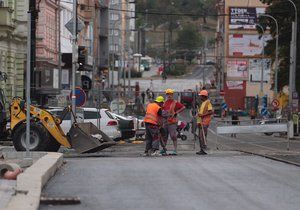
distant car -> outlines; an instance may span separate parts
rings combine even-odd
[[[121,132],[121,139],[125,140],[128,139],[135,137],[136,132],[134,128],[134,123],[133,119],[129,118],[130,117],[126,117],[110,112],[109,112],[114,118],[118,120],[119,124],[119,129]]]
[[[189,89],[190,90],[184,90],[181,94],[181,101],[179,101],[187,107],[187,108],[191,108],[192,107],[192,103],[194,99],[193,91]]]
[[[121,133],[119,129],[119,123],[110,113],[108,109],[100,109],[100,114],[98,109],[94,108],[82,108],[83,110],[83,115],[85,116],[80,116],[80,113],[77,117],[79,116],[79,121],[90,122],[97,126],[97,128],[100,121],[100,130],[104,132],[107,135],[114,140],[117,140],[121,138]],[[60,125],[62,129],[65,133],[68,133],[71,127],[71,113],[68,113],[67,115]],[[55,108],[47,110],[56,115],[61,116],[63,109],[64,108]]]
[[[214,64],[216,63],[211,60],[207,60],[205,64],[208,65],[216,65]]]

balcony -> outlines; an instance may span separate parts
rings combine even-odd
[[[13,10],[11,8],[7,7],[0,7],[0,30],[2,31],[6,30],[5,31],[9,30],[12,31],[14,29],[15,25],[15,21],[13,19]]]

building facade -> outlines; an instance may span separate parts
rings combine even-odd
[[[47,104],[49,98],[53,98],[60,93],[59,80],[59,38],[60,40],[59,31],[59,14],[59,0],[36,0],[36,7],[39,12],[38,15],[36,33],[36,53],[35,84],[35,91],[36,99],[37,103],[42,104]]]
[[[266,46],[266,42],[272,38],[267,30],[262,37],[257,31],[256,28],[257,19],[258,15],[264,13],[267,5],[263,4],[258,0],[241,1],[239,0],[220,0],[217,5],[219,15],[220,14],[229,14],[227,15],[221,15],[218,17],[218,21],[216,49],[217,61],[219,68],[219,72],[221,85],[220,89],[225,91],[225,100],[231,109],[250,109],[254,104],[256,99],[266,95],[269,99],[273,98],[273,90],[271,90],[273,75],[272,63],[271,58],[264,55],[264,46]],[[261,77],[261,73],[263,70],[263,77]],[[263,84],[263,88],[261,90],[261,84]]]
[[[22,97],[24,96],[24,76],[26,63],[26,53],[27,31],[27,22],[28,0],[1,0],[0,3],[0,70],[2,77],[5,80],[0,81],[0,86],[9,100],[13,97],[17,96]]]

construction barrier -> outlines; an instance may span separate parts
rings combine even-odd
[[[279,119],[281,120],[273,119],[270,119],[266,120],[249,120],[239,121],[240,124],[236,125],[232,125],[233,120],[223,120],[217,121],[216,134],[217,132],[216,143],[216,147],[218,150],[218,139],[219,135],[230,134],[241,134],[262,133],[277,133],[286,132],[287,134],[287,150],[289,150],[290,146],[290,123],[285,119]],[[261,122],[265,122],[261,124],[258,123]]]

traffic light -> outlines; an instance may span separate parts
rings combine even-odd
[[[84,71],[84,66],[86,63],[86,56],[87,50],[85,46],[78,46],[78,59],[77,61],[79,65],[78,70],[79,71]]]

